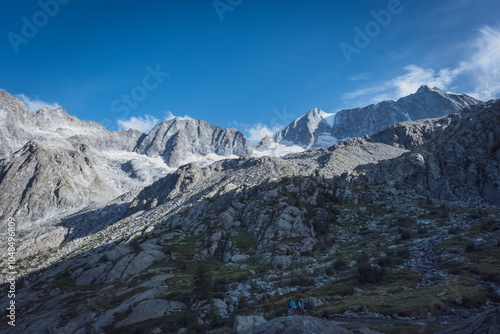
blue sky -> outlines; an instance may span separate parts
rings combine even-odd
[[[496,0],[446,0],[442,1],[392,0],[360,1],[210,0],[140,1],[24,0],[15,2],[3,1],[0,17],[0,88],[24,99],[33,110],[43,105],[61,106],[80,119],[99,121],[112,130],[135,127],[145,131],[155,123],[174,115],[202,119],[222,127],[233,126],[242,130],[253,140],[282,126],[316,106],[329,113],[345,108],[362,106],[385,99],[395,99],[413,92],[423,83],[457,93],[468,93],[483,100],[500,97],[500,2]]]

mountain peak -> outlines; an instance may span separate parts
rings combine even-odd
[[[53,108],[45,107],[41,107],[36,113],[35,111],[35,115],[56,115],[66,117],[71,117],[67,111],[67,110],[64,109],[60,107],[52,109]]]
[[[451,94],[441,89],[436,87],[432,87],[432,88],[427,85],[423,85],[419,87],[415,94],[417,94],[436,93],[443,95],[444,94]]]
[[[431,88],[427,85],[421,85],[417,91],[415,92],[417,93],[421,93],[425,92],[434,91],[434,90],[438,88],[435,88],[437,87]]]
[[[322,115],[320,114],[324,113],[321,108],[314,108],[307,112],[307,114]]]

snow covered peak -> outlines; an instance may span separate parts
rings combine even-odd
[[[430,87],[426,85],[423,85],[419,87],[419,88],[416,92],[417,94],[426,93],[424,92],[440,91],[440,92],[443,91],[437,88],[438,87],[430,88]]]
[[[275,136],[275,142],[287,145],[297,145],[306,148],[317,146],[323,146],[327,143],[335,143],[338,141],[330,135],[331,129],[335,121],[335,113],[327,113],[319,108],[314,108],[302,116],[297,118],[287,127]],[[321,134],[321,138],[315,137],[314,133]]]

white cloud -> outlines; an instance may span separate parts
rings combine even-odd
[[[343,95],[344,100],[350,100],[357,99],[361,104],[376,103],[385,100],[395,100],[401,97],[414,93],[420,86],[425,85],[432,87],[437,87],[441,89],[447,89],[457,75],[461,72],[458,70],[443,69],[437,72],[429,68],[425,69],[414,65],[409,65],[404,67],[406,73],[386,82],[376,86],[363,88]]]
[[[118,119],[117,121],[120,130],[136,129],[144,133],[148,133],[154,126],[160,122],[160,120],[151,115],[145,115],[142,117],[132,117],[128,119]]]
[[[359,74],[355,74],[349,77],[348,78],[349,81],[363,81],[371,79],[371,75],[367,73],[357,73]]]
[[[46,102],[38,99],[32,99],[27,96],[24,94],[17,94],[15,96],[21,99],[25,104],[30,112],[34,113],[44,107],[47,107],[51,109],[61,108],[61,107],[57,102],[51,103]]]
[[[403,67],[405,73],[385,82],[379,83],[369,87],[364,87],[357,90],[343,95],[343,99],[350,104],[355,100],[357,105],[362,105],[390,99],[394,100],[413,93],[422,85],[448,90],[453,85],[464,86],[464,82],[474,85],[473,91],[469,93],[479,99],[484,100],[499,97],[500,93],[500,42],[500,29],[494,29],[490,27],[485,27],[480,30],[480,36],[470,44],[473,50],[471,56],[459,63],[457,67],[439,69],[425,68],[412,64]]]
[[[475,51],[469,59],[461,63],[460,70],[466,75],[470,77],[474,85],[474,90],[471,94],[479,99],[484,100],[500,97],[500,29],[496,29],[486,26],[480,30],[480,36],[473,44]]]
[[[408,95],[415,92],[421,85],[426,85],[432,87],[437,87],[443,89],[447,89],[458,73],[457,70],[443,69],[437,72],[434,70],[429,68],[427,69],[421,68],[415,65],[409,65],[404,68],[407,73],[392,80],[389,84],[389,88],[395,89],[395,97],[400,97]]]
[[[173,115],[170,111],[166,111],[164,119],[159,119],[153,116],[154,115],[147,114],[141,117],[131,117],[128,119],[118,119],[117,121],[119,129],[120,130],[136,129],[144,133],[150,132],[153,127],[159,123],[163,121],[167,121],[175,118],[183,120],[192,119],[191,117],[186,115],[182,116],[177,116]]]
[[[282,129],[284,129],[282,125],[277,124],[271,128],[270,129],[267,125],[260,123],[258,123],[254,125],[249,127],[247,126],[245,130],[246,133],[247,131],[247,138],[252,145],[256,146],[261,140],[263,138],[266,136],[270,136],[271,137],[276,133]]]
[[[165,121],[176,118],[179,119],[184,120],[188,119],[187,120],[193,119],[191,117],[187,115],[181,116],[177,116],[173,115],[171,111],[167,111],[164,119]]]

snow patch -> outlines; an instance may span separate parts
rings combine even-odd
[[[323,120],[331,127],[333,127],[336,113],[327,113],[321,110],[320,111],[320,115],[322,119]]]
[[[259,150],[255,150],[254,152],[254,156],[257,157],[272,156],[276,157],[280,157],[293,153],[299,153],[305,151],[305,148],[298,146],[293,144],[289,146],[285,144],[285,145],[273,142],[270,146],[265,149]]]
[[[239,156],[232,154],[233,155],[223,156],[213,153],[209,153],[208,155],[202,156],[191,154],[187,154],[184,160],[179,164],[181,165],[189,163],[195,163],[199,165],[200,167],[204,167],[221,160],[230,159],[237,159],[240,157]]]
[[[337,142],[338,144],[338,140],[330,134],[328,133],[323,133],[318,136],[316,141],[315,146],[331,146],[336,144]]]

